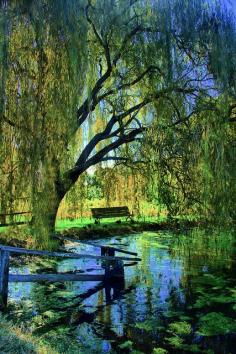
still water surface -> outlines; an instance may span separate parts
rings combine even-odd
[[[236,312],[235,267],[235,233],[231,231],[200,230],[196,229],[182,233],[164,232],[147,233],[97,240],[98,244],[116,245],[125,249],[136,252],[143,260],[136,265],[125,268],[125,283],[112,287],[103,287],[97,282],[39,283],[11,283],[9,291],[13,305],[11,314],[16,322],[23,323],[36,335],[40,336],[60,353],[167,353],[236,353],[235,333],[236,329],[235,316]],[[93,260],[68,260],[52,262],[45,261],[44,268],[34,263],[20,268],[12,268],[10,272],[19,273],[50,272],[79,271],[91,274],[102,274],[100,263]],[[67,248],[80,253],[92,252],[97,255],[101,249],[69,243]]]

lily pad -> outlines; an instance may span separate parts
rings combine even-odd
[[[162,348],[154,348],[153,350],[153,354],[167,354],[168,353],[167,350],[166,350]]]
[[[174,347],[179,349],[182,348],[183,344],[183,339],[178,336],[171,336],[173,337],[166,338],[166,340],[169,344],[170,345]]]
[[[135,325],[136,328],[147,331],[153,331],[156,327],[156,321],[152,320],[147,320],[143,322],[137,322]]]
[[[203,336],[207,336],[224,335],[234,332],[236,332],[236,321],[231,318],[225,316],[221,313],[212,312],[200,318],[199,325],[199,329],[198,333]]]
[[[169,325],[169,330],[173,333],[181,336],[182,335],[189,335],[191,333],[192,329],[190,324],[185,321],[180,321],[182,322],[174,322]]]
[[[123,349],[131,349],[133,344],[133,342],[129,340],[127,341],[126,341],[118,346],[120,347],[118,348]]]

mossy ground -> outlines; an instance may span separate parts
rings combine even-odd
[[[15,325],[11,321],[7,320],[4,316],[0,314],[0,353],[3,354],[11,353],[20,354],[59,354],[53,349],[49,346],[45,344],[36,337],[31,335],[27,330]]]

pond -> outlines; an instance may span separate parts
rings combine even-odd
[[[117,245],[131,251],[137,252],[142,259],[136,266],[125,267],[125,282],[114,287],[102,287],[99,282],[35,283],[10,283],[10,317],[17,323],[25,326],[60,353],[159,353],[236,353],[236,333],[235,244],[235,235],[234,231],[204,230],[195,229],[184,232],[145,232],[140,234],[97,240],[99,244]],[[13,273],[46,272],[77,270],[91,274],[102,274],[99,263],[93,260],[68,260],[45,262],[43,270],[36,262],[24,267],[10,269]],[[66,247],[81,253],[91,251],[99,255],[100,249],[71,243]]]

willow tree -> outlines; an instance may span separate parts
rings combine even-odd
[[[85,171],[99,163],[120,161],[138,163],[141,158],[139,146],[142,137],[155,120],[160,119],[162,125],[168,125],[168,120],[161,116],[163,105],[172,109],[172,122],[176,127],[187,119],[190,110],[199,95],[207,95],[212,88],[214,79],[212,74],[219,75],[214,60],[209,64],[209,56],[212,52],[212,48],[206,46],[219,40],[213,36],[215,29],[211,24],[221,12],[217,4],[212,7],[205,1],[148,1],[104,0],[86,1],[76,0],[66,1],[38,0],[36,1],[5,1],[2,5],[1,12],[3,40],[1,44],[2,82],[1,119],[3,136],[7,136],[9,129],[14,138],[9,145],[16,150],[14,157],[17,161],[17,176],[24,176],[23,181],[16,177],[14,185],[20,184],[25,193],[29,195],[33,215],[32,224],[38,245],[42,247],[48,245],[54,230],[56,216],[58,208],[63,198]],[[4,143],[9,146],[8,139]]]
[[[235,17],[228,13],[222,2],[218,5],[211,19],[205,20],[193,30],[189,22],[193,19],[183,11],[185,19],[185,27],[181,41],[185,46],[188,55],[192,55],[194,46],[197,51],[196,59],[205,61],[205,73],[212,73],[202,81],[203,87],[208,88],[204,93],[201,89],[193,101],[188,103],[188,108],[180,103],[176,107],[163,103],[159,107],[160,118],[154,120],[152,126],[147,133],[143,147],[143,155],[147,158],[152,155],[152,160],[146,172],[149,178],[148,184],[154,192],[153,197],[159,203],[166,205],[170,215],[190,215],[201,219],[206,218],[215,222],[228,222],[236,219],[235,208],[234,209],[236,192],[234,183],[236,174],[235,165],[235,137],[236,91],[235,62],[236,46]],[[192,16],[196,15],[193,2],[192,11]],[[196,67],[192,66],[193,76]],[[186,114],[179,108],[186,110]]]

